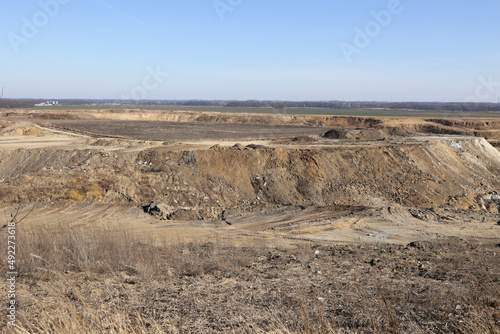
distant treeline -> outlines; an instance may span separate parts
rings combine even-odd
[[[422,102],[356,102],[334,101],[304,101],[300,102],[292,101],[227,101],[224,106],[231,107],[272,107],[280,109],[287,108],[318,108],[341,109],[396,109],[417,110],[436,111],[467,112],[472,111],[485,112],[500,111],[500,104],[496,103],[440,103],[436,102],[432,103]]]
[[[257,100],[237,101],[191,100],[143,100],[139,101],[131,100],[127,101],[121,100],[93,100],[71,99],[57,100],[60,107],[69,106],[82,106],[86,105],[91,106],[96,105],[101,106],[106,105],[115,106],[119,105],[134,106],[171,106],[176,105],[180,106],[215,107],[271,108],[281,109],[290,108],[317,108],[340,109],[393,109],[435,111],[462,112],[500,112],[500,103],[455,103],[449,102],[445,103],[435,102],[367,102],[345,101],[261,101]],[[0,102],[0,108],[32,108],[34,104],[46,101],[42,99],[2,99]]]
[[[18,99],[3,99],[1,100],[0,101],[0,108],[6,109],[19,108],[31,108],[36,104],[42,102],[46,100],[38,100]]]

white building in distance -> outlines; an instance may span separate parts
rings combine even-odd
[[[47,101],[39,104],[35,104],[35,106],[43,107],[44,106],[55,106],[59,105],[58,101]]]

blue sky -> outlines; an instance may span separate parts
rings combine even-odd
[[[500,53],[499,32],[500,4],[499,0],[467,1],[396,0],[380,1],[351,1],[329,0],[302,1],[222,0],[147,1],[111,0],[43,0],[39,1],[3,1],[0,16],[0,86],[5,87],[5,98],[119,98],[126,97],[154,99],[227,99],[409,101],[466,101],[497,102],[500,96]],[[379,13],[378,21],[372,13]]]

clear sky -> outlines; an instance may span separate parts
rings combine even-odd
[[[147,1],[113,0],[27,0],[23,1],[3,1],[0,16],[0,86],[5,87],[5,98],[74,98],[117,99],[126,97],[154,99],[225,99],[408,101],[464,101],[474,99],[484,102],[497,102],[500,96],[500,1],[430,0],[345,1],[337,0],[217,0]]]

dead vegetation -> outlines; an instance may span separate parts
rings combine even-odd
[[[456,239],[449,239],[438,242],[415,242],[408,245],[371,244],[359,245],[322,245],[310,243],[284,246],[277,241],[258,241],[252,246],[237,246],[237,240],[217,236],[196,242],[170,244],[148,241],[123,231],[100,228],[26,231],[19,225],[19,270],[22,274],[18,279],[18,332],[41,333],[93,333],[406,333],[500,333],[500,264],[497,245],[478,244]],[[0,326],[5,327],[5,318],[0,318]],[[3,304],[6,295],[0,295]]]

